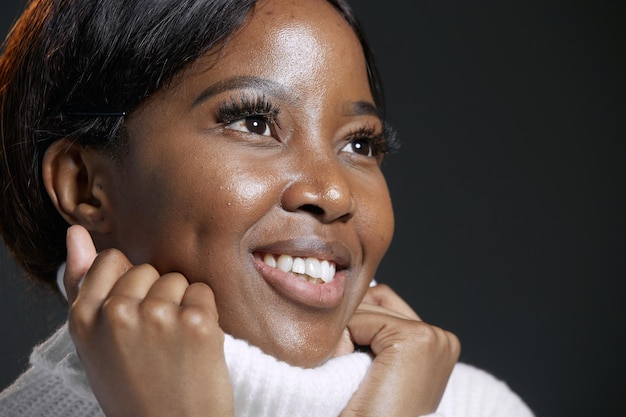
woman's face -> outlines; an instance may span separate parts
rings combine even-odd
[[[136,110],[128,120],[128,152],[110,186],[114,242],[135,263],[151,262],[160,272],[181,271],[190,282],[205,281],[215,292],[221,328],[235,337],[245,339],[278,358],[299,366],[313,366],[330,357],[351,315],[358,306],[393,234],[393,216],[387,187],[379,166],[382,128],[369,87],[365,63],[360,44],[347,22],[324,0],[268,0],[259,2],[249,20],[218,55],[204,57]]]

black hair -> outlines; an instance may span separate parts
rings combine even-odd
[[[42,158],[48,146],[57,139],[69,138],[80,144],[115,153],[123,141],[124,118],[194,61],[210,51],[218,51],[243,24],[257,0],[32,0],[3,43],[4,52],[0,60],[0,188],[2,193],[0,205],[0,231],[9,251],[31,277],[54,285],[56,270],[66,257],[65,236],[68,225],[53,205],[44,189],[41,171]],[[358,21],[345,0],[328,0],[353,28],[363,47],[372,93],[379,111],[384,114],[383,91],[373,56]]]

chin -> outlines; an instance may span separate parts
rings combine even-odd
[[[305,368],[313,368],[322,365],[332,357],[338,342],[334,342],[331,347],[321,346],[311,346],[310,344],[307,346],[278,346],[276,350],[271,351],[268,349],[267,353],[288,364]]]
[[[238,332],[230,334],[237,338],[245,340],[258,347],[264,352],[274,357],[279,360],[294,366],[309,368],[320,366],[332,357],[336,350],[343,331],[331,331],[327,328],[320,330],[315,330],[294,326],[288,329],[283,328],[283,331],[277,332],[251,335]]]

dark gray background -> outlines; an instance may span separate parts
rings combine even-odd
[[[389,283],[405,297],[424,319],[455,332],[463,343],[462,360],[480,366],[508,382],[540,416],[570,416],[603,415],[626,409],[624,300],[626,293],[624,174],[624,153],[626,97],[623,2],[596,1],[592,2],[522,0],[518,1],[353,1],[373,45],[386,83],[390,120],[398,130],[403,143],[402,151],[384,161],[397,216],[397,232],[377,279]],[[24,367],[32,344],[65,318],[62,303],[33,291],[2,253],[0,291],[0,324],[4,339],[0,346],[0,387],[9,383]],[[6,31],[23,1],[5,1],[0,9],[2,32]]]

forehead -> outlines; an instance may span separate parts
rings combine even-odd
[[[353,32],[343,17],[328,0],[260,0],[256,4],[251,13],[248,26],[254,27],[263,31],[272,31],[279,32],[282,28],[291,26],[308,27],[313,30],[323,29],[326,31],[334,32],[335,30],[342,31]]]
[[[370,87],[367,68],[361,43],[351,27],[339,12],[325,0],[262,0],[256,5],[244,23],[219,50],[212,51],[196,60],[174,78],[171,83],[144,102],[140,109],[177,114],[190,112],[197,102],[211,92],[222,91],[227,95],[217,95],[223,99],[238,93],[234,90],[245,90],[252,93],[266,95],[273,99],[281,99],[277,103],[281,109],[296,111],[303,122],[330,113],[340,114],[351,113],[355,103],[364,103],[369,107],[368,114],[379,114]],[[245,79],[264,81],[240,84],[236,81]]]
[[[211,78],[245,76],[252,75],[270,79],[279,84],[287,86],[297,86],[302,89],[313,88],[319,89],[323,84],[326,88],[339,87],[348,79],[365,82],[369,91],[369,84],[365,60],[360,42],[351,27],[333,6],[325,0],[262,0],[255,7],[244,24],[228,41],[220,50],[200,58],[186,70],[182,78],[208,72],[203,76]]]

